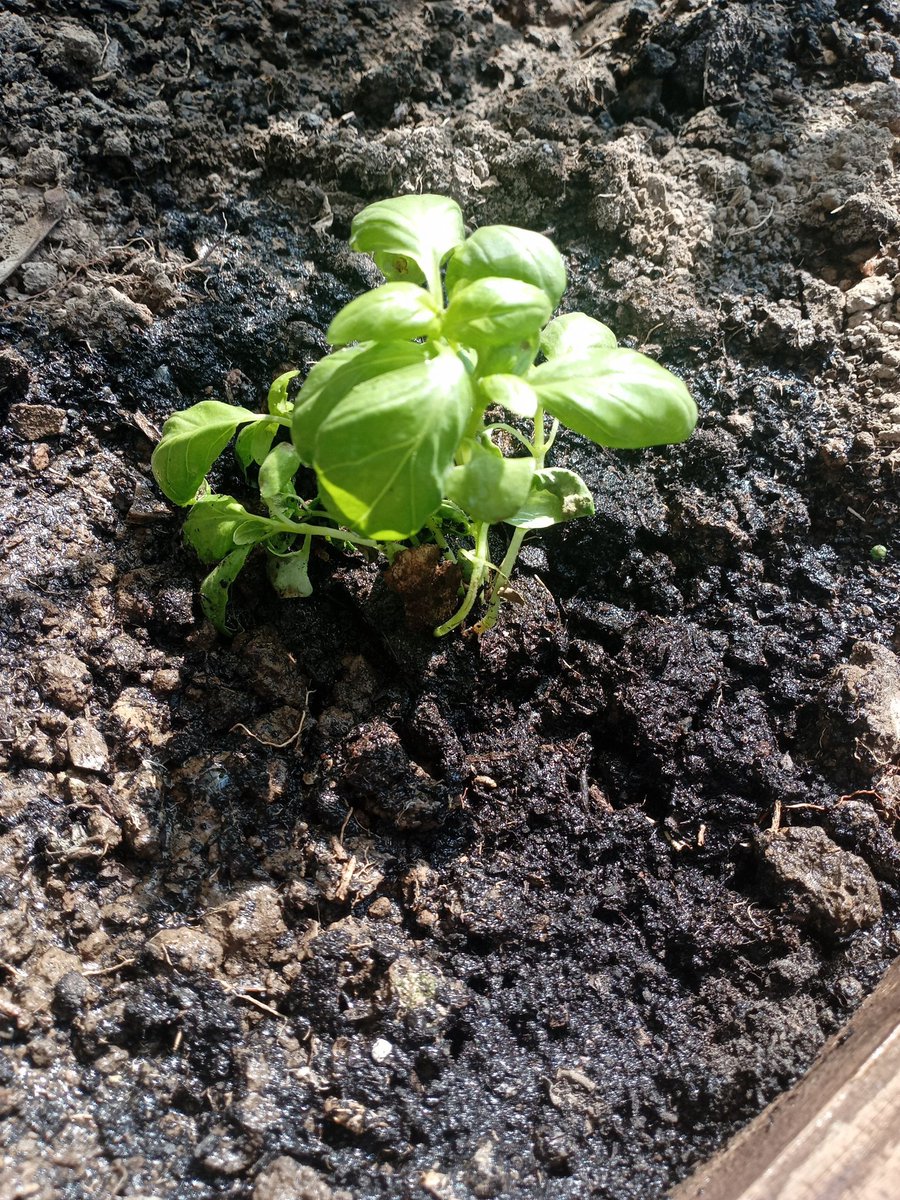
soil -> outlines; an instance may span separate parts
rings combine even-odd
[[[900,7],[895,0],[626,0],[585,6],[563,0],[214,0],[7,0],[0,15],[0,259],[11,255],[51,204],[49,233],[0,287],[0,591],[0,891],[2,1196],[350,1200],[470,1197],[656,1199],[802,1073],[900,950],[898,824],[900,348]],[[588,479],[598,513],[527,543],[510,602],[493,632],[438,641],[410,627],[378,564],[331,550],[314,562],[311,599],[278,601],[255,563],[234,589],[239,635],[227,642],[202,621],[195,593],[201,572],[148,471],[154,437],[166,415],[207,395],[257,406],[277,372],[317,361],[334,311],[376,278],[369,262],[345,249],[350,219],[363,203],[413,189],[450,192],[475,224],[507,221],[550,233],[566,253],[572,283],[566,298],[687,378],[703,413],[695,437],[678,448],[613,455],[566,437],[555,452]],[[243,488],[227,467],[216,482]]]

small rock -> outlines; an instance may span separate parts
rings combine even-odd
[[[484,1140],[479,1145],[470,1160],[466,1178],[474,1194],[480,1200],[489,1200],[500,1195],[506,1189],[506,1179],[505,1174],[495,1161],[495,1143],[490,1140]]]
[[[251,1200],[353,1200],[350,1193],[343,1190],[334,1191],[316,1170],[287,1156],[277,1158],[257,1176]]]
[[[228,1176],[235,1176],[243,1172],[251,1164],[252,1156],[248,1151],[223,1129],[217,1128],[203,1138],[194,1151],[196,1160],[208,1171],[214,1174]]]
[[[20,1028],[28,1028],[37,1020],[50,1020],[50,1011],[55,989],[60,980],[71,971],[81,972],[82,964],[78,956],[66,952],[56,947],[50,947],[31,956],[19,976],[13,990],[13,1002],[22,1009],[18,1021]]]
[[[67,751],[70,763],[77,769],[94,772],[104,772],[108,763],[108,749],[106,741],[98,729],[86,720],[76,719],[69,727],[66,734]]]
[[[390,1057],[393,1052],[393,1044],[382,1038],[378,1038],[373,1044],[371,1050],[371,1056],[374,1062],[378,1064],[384,1063]]]
[[[125,841],[132,853],[143,859],[152,859],[159,853],[160,843],[158,810],[161,798],[161,779],[152,766],[145,762],[135,772],[116,772],[109,794],[111,811],[120,824]]]
[[[885,276],[871,276],[862,280],[846,293],[846,303],[848,315],[871,310],[882,304],[890,302],[893,297],[893,286],[891,280]]]
[[[82,712],[93,693],[91,674],[86,664],[71,654],[60,653],[47,658],[41,665],[41,694],[47,702],[54,704],[71,714]]]
[[[24,263],[20,270],[20,274],[22,289],[26,294],[35,295],[53,288],[59,282],[59,274],[56,267],[52,263],[37,261]]]
[[[825,684],[819,706],[821,715],[818,745],[844,754],[848,762],[876,765],[892,760],[900,750],[900,658],[883,644],[872,642],[859,642],[853,648],[850,661],[834,669]],[[861,748],[867,752],[869,763],[859,753]]]
[[[66,429],[66,416],[64,410],[49,405],[20,403],[10,406],[10,422],[17,435],[29,441],[40,441],[48,437],[57,436]]]
[[[39,145],[31,148],[25,156],[21,169],[23,181],[35,185],[60,185],[68,166],[66,156],[59,150],[46,145]]]
[[[791,828],[763,835],[760,840],[761,856],[774,886],[783,897],[795,918],[829,935],[844,936],[873,924],[882,917],[882,907],[875,879],[865,860],[837,846],[819,826],[808,828]]]
[[[230,952],[253,958],[268,958],[273,944],[288,931],[283,919],[281,901],[275,889],[266,885],[258,885],[250,888],[239,897],[221,908],[219,912],[225,923],[225,934]]]
[[[62,21],[51,31],[51,39],[46,51],[45,60],[49,68],[72,80],[88,78],[96,72],[103,58],[103,47],[98,37],[90,30],[72,21]]]
[[[223,948],[215,938],[195,928],[187,927],[177,927],[158,931],[146,944],[147,951],[156,961],[188,971],[211,972],[221,965],[223,958]]]

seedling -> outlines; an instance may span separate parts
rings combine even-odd
[[[593,513],[593,500],[583,480],[563,466],[546,465],[560,423],[603,447],[633,448],[678,442],[690,436],[698,415],[685,385],[659,364],[634,350],[619,348],[609,327],[578,311],[551,319],[567,284],[564,262],[551,240],[537,233],[509,226],[486,226],[466,238],[461,210],[453,200],[439,195],[408,195],[369,205],[353,220],[350,246],[372,255],[387,282],[344,306],[326,332],[334,351],[313,366],[293,400],[289,394],[296,370],[277,378],[263,413],[209,399],[169,418],[153,457],[155,478],[171,501],[191,509],[183,534],[205,563],[216,564],[200,588],[205,613],[224,632],[228,591],[255,545],[265,546],[274,587],[283,595],[309,596],[308,562],[313,539],[383,551],[390,557],[412,544],[435,542],[461,569],[464,582],[459,609],[434,631],[442,636],[463,623],[484,594],[487,608],[474,629],[484,631],[494,624],[526,533]],[[264,516],[208,488],[205,476],[236,433],[235,454],[245,473],[256,466]],[[501,563],[490,560],[489,530],[501,522],[513,531]],[[301,495],[296,480],[304,467],[314,471],[315,494]]]

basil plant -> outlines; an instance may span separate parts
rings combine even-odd
[[[229,588],[255,546],[262,545],[270,559],[270,577],[282,595],[309,595],[308,562],[313,539],[384,550],[390,558],[411,544],[433,541],[461,570],[460,607],[434,631],[440,637],[463,623],[481,599],[486,607],[475,630],[493,626],[524,536],[535,530],[594,513],[591,494],[577,473],[546,461],[560,424],[604,447],[633,448],[679,442],[691,435],[698,413],[685,385],[657,362],[631,349],[619,348],[610,328],[582,312],[553,317],[567,284],[563,259],[551,240],[535,232],[510,226],[485,226],[466,237],[460,206],[441,195],[407,195],[372,204],[354,218],[350,246],[372,256],[386,281],[338,311],[326,334],[334,351],[313,366],[294,396],[298,372],[291,370],[274,381],[264,413],[208,399],[170,417],[152,459],[155,478],[170,501],[191,508],[183,531],[188,542],[212,569],[201,588],[205,613],[224,632]],[[236,434],[235,453],[243,470],[258,467],[259,512],[207,488],[205,475]],[[500,563],[491,562],[489,530],[500,523],[510,529],[508,548]],[[315,494],[300,494],[296,478],[305,467],[315,473]]]

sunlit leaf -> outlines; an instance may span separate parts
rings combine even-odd
[[[242,407],[209,400],[172,415],[165,423],[160,441],[153,452],[151,463],[155,478],[164,494],[176,504],[187,505],[192,502],[212,465],[234,435],[239,425],[264,420],[261,416]]]
[[[262,540],[278,530],[271,520],[250,514],[238,501],[227,495],[210,494],[202,497],[194,504],[183,528],[184,538],[204,562],[215,562],[225,557],[237,543],[236,535],[240,530],[241,542],[246,544]]]
[[[245,476],[251,464],[261,465],[270,451],[272,443],[280,427],[279,422],[262,420],[245,426],[239,433],[235,442],[234,453],[240,467]]]
[[[462,213],[455,201],[445,196],[427,194],[402,196],[378,202],[363,209],[352,221],[350,244],[352,249],[374,254],[378,265],[389,280],[405,280],[416,283],[416,273],[421,273],[433,293],[437,293],[440,281],[440,268],[443,261],[452,250],[463,242],[465,235]]]
[[[546,358],[550,359],[571,355],[582,355],[596,349],[614,349],[618,345],[615,336],[610,328],[581,312],[573,312],[558,317],[551,321],[542,332],[540,339],[540,348]]]
[[[687,438],[693,430],[697,419],[697,409],[684,383],[655,361],[633,350],[621,349],[599,350],[583,357],[552,359],[532,369],[527,378],[547,411],[569,428],[600,445],[616,448],[633,448],[679,442]]]
[[[454,467],[446,478],[445,495],[474,519],[491,523],[502,521],[519,511],[527,498],[534,473],[535,462],[533,457],[505,458],[495,446],[478,442],[472,446],[470,460],[463,465]]]
[[[549,299],[552,311],[558,305],[566,285],[566,272],[562,256],[550,240],[539,233],[511,226],[496,225],[479,228],[452,255],[447,264],[445,282],[449,294],[453,296],[458,288],[482,278],[498,276],[521,280],[543,290]]]
[[[292,424],[292,440],[302,462],[307,465],[312,464],[316,438],[321,423],[344,397],[359,384],[383,374],[424,361],[432,353],[426,345],[408,341],[401,341],[352,347],[336,351],[315,365],[309,374],[296,400]]]
[[[425,290],[413,283],[391,282],[351,300],[336,316],[329,327],[325,338],[333,345],[342,345],[356,341],[384,342],[430,336],[440,328],[440,316],[435,302]]]
[[[479,348],[477,359],[479,375],[486,376],[497,374],[522,375],[533,364],[539,348],[539,333],[534,334],[505,345],[484,346]]]
[[[487,397],[490,404],[501,405],[517,416],[528,418],[534,418],[538,405],[538,398],[533,388],[523,379],[515,375],[492,375],[479,380],[479,386],[483,394]]]
[[[281,416],[290,416],[294,402],[289,398],[290,383],[301,374],[298,370],[290,370],[277,377],[272,384],[269,390],[267,401],[268,410],[271,414]]]
[[[312,594],[313,588],[308,575],[309,539],[307,539],[304,548],[293,553],[281,555],[269,554],[267,569],[269,579],[277,593],[283,598],[305,598]]]
[[[443,353],[419,363],[365,380],[352,389],[321,423],[316,441],[315,464],[322,498],[335,519],[365,535],[380,540],[398,540],[415,534],[440,506],[444,482],[474,400],[468,371],[456,355]]]
[[[532,338],[551,316],[552,306],[545,292],[529,283],[513,278],[489,277],[476,280],[456,290],[446,312],[442,333],[449,340],[476,347],[507,344]]]

